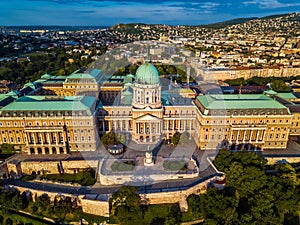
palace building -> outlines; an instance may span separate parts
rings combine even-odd
[[[290,101],[294,97],[286,94],[282,95],[270,90],[260,94],[209,94],[197,96],[191,89],[174,88],[170,90],[169,85],[163,85],[156,67],[147,61],[138,68],[135,75],[107,77],[98,69],[78,70],[68,76],[53,76],[46,74],[36,81],[27,83],[20,91],[0,95],[0,144],[6,143],[15,145],[16,148],[27,154],[64,154],[76,151],[94,151],[100,146],[99,135],[112,131],[125,134],[127,139],[136,144],[156,144],[163,140],[168,140],[176,133],[186,133],[189,138],[193,139],[201,150],[223,147],[250,149],[285,149],[290,135],[300,135],[300,108],[297,104]]]

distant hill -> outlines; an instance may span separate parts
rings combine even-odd
[[[224,28],[228,26],[239,24],[247,22],[251,20],[258,19],[257,17],[252,17],[250,18],[238,18],[222,22],[215,23],[204,25],[200,25],[203,27],[208,28],[212,28],[217,29]]]
[[[202,25],[202,27],[218,29],[224,28],[228,26],[245,23],[252,20],[267,20],[279,18],[287,18],[287,20],[292,21],[300,21],[300,14],[298,13],[290,13],[288,14],[281,14],[271,15],[259,18],[259,17],[242,18],[238,18],[222,22],[215,23],[204,25]]]
[[[210,24],[202,25],[195,25],[206,28],[219,29],[225,28],[225,27],[234,25],[241,24],[254,20],[268,20],[272,19],[281,18],[282,20],[293,21],[300,21],[300,13],[291,13],[287,14],[283,14],[271,15],[263,17],[238,18],[225,21]],[[142,30],[136,28],[136,25],[140,25],[149,26],[155,26],[155,24],[151,24],[137,23],[129,23],[127,24],[118,24],[111,27],[108,29],[121,31],[129,33],[140,33],[141,31]]]
[[[141,30],[137,29],[136,26],[137,25],[143,25],[147,26],[146,24],[142,23],[129,23],[127,24],[118,24],[113,26],[108,29],[112,30],[116,30],[132,34],[135,33],[141,33]]]

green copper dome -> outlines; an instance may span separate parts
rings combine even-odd
[[[146,62],[146,63],[142,65],[137,69],[136,74],[136,82],[139,84],[151,84],[149,85],[155,84],[159,84],[160,82],[159,74],[156,68],[153,64]]]

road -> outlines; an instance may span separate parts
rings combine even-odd
[[[9,179],[5,181],[5,184],[23,187],[30,189],[40,190],[48,192],[62,193],[69,194],[77,196],[79,195],[94,194],[111,194],[119,190],[122,185],[106,186],[97,183],[93,186],[88,187],[80,186],[74,186],[59,184],[50,183],[32,182],[27,182],[20,180]],[[215,171],[210,167],[205,170],[206,171],[201,172],[201,175],[194,179],[186,179],[171,181],[167,181],[150,184],[145,185],[140,187],[140,193],[145,193],[160,192],[168,190],[169,191],[183,190],[202,182],[207,179],[211,177],[216,175]]]

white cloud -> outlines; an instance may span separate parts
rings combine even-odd
[[[258,8],[267,9],[271,9],[287,7],[300,6],[300,3],[282,3],[277,0],[252,0],[250,1],[246,1],[242,3],[247,6],[250,5],[257,5],[260,7]]]
[[[211,10],[219,6],[220,4],[219,3],[207,2],[203,4],[200,6],[200,7],[204,9]]]

